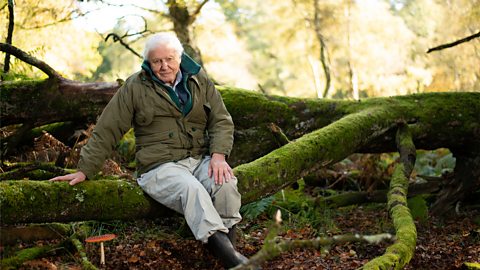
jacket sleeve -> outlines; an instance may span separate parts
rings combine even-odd
[[[107,105],[98,120],[92,134],[87,143],[81,150],[79,163],[78,164],[78,169],[84,173],[88,178],[92,178],[100,169],[102,167],[105,160],[111,153],[119,141],[132,125],[133,114],[134,114],[132,94],[126,82],[116,93]]]
[[[214,86],[213,82],[206,78],[206,98],[209,106],[210,112],[208,116],[208,134],[210,138],[209,153],[220,153],[229,156],[233,146],[233,142],[234,124],[232,119],[224,104],[223,100],[218,90]]]

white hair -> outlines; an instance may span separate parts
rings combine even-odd
[[[173,48],[178,55],[179,59],[180,58],[184,50],[184,49],[181,43],[175,34],[167,32],[161,32],[163,33],[158,33],[153,35],[148,38],[145,44],[143,55],[144,60],[148,60],[148,55],[150,51],[161,45],[166,45]]]

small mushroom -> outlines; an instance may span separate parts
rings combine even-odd
[[[116,236],[115,234],[104,234],[106,235],[95,236],[89,237],[85,239],[85,242],[92,243],[100,242],[100,263],[101,265],[105,265],[105,260],[104,247],[103,242],[112,240],[117,237]]]

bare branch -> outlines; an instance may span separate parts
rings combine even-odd
[[[123,38],[134,36],[141,35],[145,33],[151,33],[150,29],[149,31],[148,29],[148,25],[146,20],[143,16],[139,16],[144,22],[144,29],[141,31],[136,32],[131,34],[128,33],[128,29],[127,32],[120,38],[124,39]],[[119,20],[124,18],[127,16],[123,16],[119,18]],[[133,16],[137,16],[139,15],[135,15]]]
[[[48,78],[63,78],[62,76],[46,63],[34,57],[12,45],[4,43],[0,43],[0,51],[10,54],[25,62],[26,63],[36,67],[42,71],[50,77]]]
[[[201,11],[201,10],[206,3],[208,3],[209,0],[205,0],[203,1],[201,2],[203,3],[200,3],[196,10],[190,15],[195,18]]]
[[[429,50],[425,53],[429,53],[431,52],[445,49],[456,46],[469,41],[475,38],[479,38],[480,36],[480,30],[478,33],[474,34],[458,40],[450,43],[444,44],[428,49]]]
[[[138,57],[141,58],[143,58],[143,56],[142,56],[132,48],[126,43],[123,41],[123,37],[121,37],[115,33],[109,33],[105,39],[105,41],[109,41],[108,40],[111,36],[114,42],[118,42],[128,50]]]

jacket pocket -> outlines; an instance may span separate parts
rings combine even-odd
[[[172,160],[172,154],[169,150],[167,145],[160,143],[156,143],[148,145],[139,147],[139,148],[136,154],[136,159],[138,163],[142,166],[148,166],[154,163],[165,162]]]
[[[187,126],[187,131],[190,135],[192,138],[193,146],[196,147],[202,147],[205,145],[206,139],[206,135],[205,130],[206,126],[202,124],[193,123],[189,123],[188,128]]]

